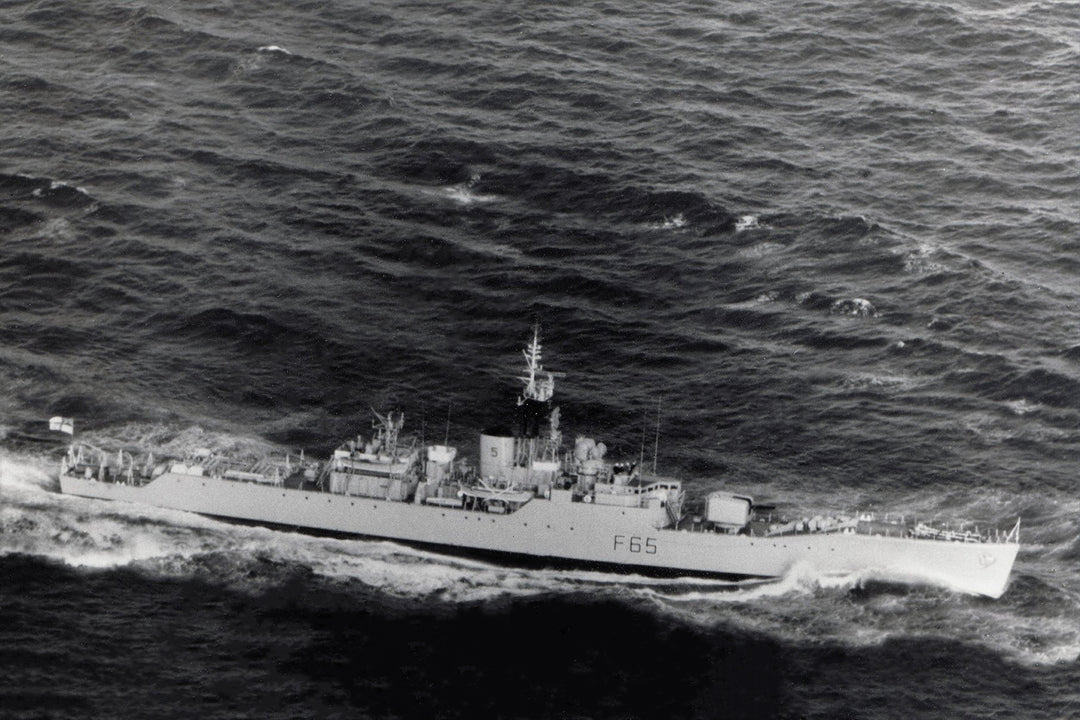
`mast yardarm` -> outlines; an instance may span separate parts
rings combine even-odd
[[[526,363],[526,373],[518,378],[524,385],[523,391],[517,398],[518,411],[516,437],[534,439],[539,436],[541,426],[547,418],[550,411],[550,401],[554,394],[555,374],[544,370],[542,363],[541,345],[539,339],[539,326],[534,326],[533,337],[523,353]],[[528,456],[532,458],[535,448],[531,447]]]
[[[540,402],[548,402],[554,394],[554,373],[544,372],[541,359],[541,345],[539,341],[539,327],[535,326],[533,337],[528,347],[522,351],[527,363],[527,375],[519,378],[525,385],[523,395],[518,398],[518,405],[522,405],[528,400],[534,400]],[[538,380],[537,375],[541,373],[546,374],[546,379]]]

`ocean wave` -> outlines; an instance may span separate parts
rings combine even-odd
[[[756,229],[763,227],[758,217],[754,215],[741,215],[736,221],[734,229],[739,232]]]
[[[86,190],[62,181],[45,177],[37,177],[26,175],[0,173],[0,193],[5,193],[9,201],[39,202],[44,205],[56,208],[86,208],[95,201]]]
[[[709,234],[727,232],[735,229],[735,218],[726,210],[699,193],[680,191],[646,191],[636,188],[623,188],[615,195],[619,204],[612,209],[629,211],[634,222],[645,224],[662,224],[671,222],[670,218],[679,218],[676,227],[691,226],[700,233]]]
[[[44,215],[19,208],[6,207],[0,206],[0,232],[8,233],[19,228],[35,224],[44,220]]]
[[[431,136],[406,137],[393,141],[386,156],[382,158],[381,169],[386,175],[404,180],[442,187],[468,185],[479,174],[481,169],[493,167],[499,160],[497,149],[490,143],[467,137],[444,134]],[[507,179],[489,177],[485,171],[483,184],[475,189],[485,193],[489,183],[502,188],[510,189]],[[395,124],[400,124],[401,120],[395,120]]]
[[[446,197],[462,205],[472,205],[478,203],[485,203],[494,202],[500,198],[496,195],[479,193],[474,191],[471,184],[450,186],[442,189],[442,194]]]
[[[923,637],[948,637],[950,641],[983,647],[1031,667],[1074,663],[1080,651],[1080,633],[1068,620],[1080,607],[1075,599],[1058,593],[1060,608],[1044,604],[1029,605],[1029,593],[1041,583],[1022,574],[1015,578],[1004,600],[991,607],[955,596],[945,589],[907,584],[910,578],[892,577],[883,573],[864,573],[833,577],[818,576],[811,568],[794,568],[780,581],[737,592],[687,594],[672,598],[652,595],[656,608],[697,626],[714,627],[718,624],[763,634],[796,645],[829,643],[852,649],[876,648],[890,642]]]
[[[1040,405],[1057,408],[1075,407],[1074,399],[1080,397],[1080,380],[1069,376],[1055,369],[1042,368],[1022,369],[1017,368],[992,379],[987,377],[984,382],[977,381],[976,386],[991,398],[1005,402],[1018,397],[1025,398]]]
[[[870,301],[863,298],[846,298],[834,301],[830,307],[830,313],[855,316],[860,317],[872,317],[878,314],[876,308]]]
[[[926,386],[930,381],[925,378],[916,378],[903,375],[896,375],[865,373],[855,373],[844,377],[841,381],[841,387],[846,390],[891,392],[909,392],[915,389]]]

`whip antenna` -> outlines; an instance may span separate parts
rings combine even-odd
[[[660,414],[661,396],[657,396],[656,425],[654,447],[654,451],[653,474],[656,475],[657,465],[658,450],[660,431]]]
[[[644,448],[646,440],[647,430],[647,409],[643,411],[641,437],[640,444],[638,468],[643,468],[644,462]]]

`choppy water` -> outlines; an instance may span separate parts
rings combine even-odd
[[[1075,2],[621,2],[568,7],[519,3],[185,3],[178,6],[51,1],[0,4],[0,422],[7,437],[0,467],[0,714],[10,717],[980,717],[1062,718],[1080,714],[1080,480],[1080,289],[1080,6]],[[661,467],[698,493],[726,484],[797,510],[839,506],[977,518],[1006,527],[1022,516],[1024,544],[1009,591],[997,602],[855,577],[829,582],[797,570],[779,583],[747,586],[493,567],[372,542],[320,539],[57,495],[51,449],[18,439],[53,414],[72,415],[90,439],[148,445],[240,447],[280,444],[322,453],[369,420],[369,407],[404,410],[411,423],[471,451],[478,428],[505,419],[522,345],[535,318],[543,323],[548,367],[568,372],[557,390],[565,430],[601,436],[614,451],[635,455],[661,401]]]

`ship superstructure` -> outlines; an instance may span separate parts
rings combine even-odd
[[[243,465],[206,451],[182,459],[139,459],[127,452],[111,453],[74,442],[61,466],[60,482],[63,493],[168,507],[236,520],[421,543],[453,551],[474,551],[654,574],[714,575],[735,578],[778,578],[798,565],[825,575],[860,573],[889,580],[931,583],[997,598],[1004,592],[1019,546],[1019,522],[1008,532],[947,528],[903,518],[840,514],[790,520],[774,517],[745,494],[716,490],[691,507],[678,480],[644,475],[637,463],[610,461],[605,444],[581,435],[564,448],[558,407],[552,407],[556,374],[543,369],[539,333],[536,329],[524,353],[526,366],[512,427],[487,429],[480,434],[478,465],[474,470],[458,460],[456,448],[446,445],[423,445],[402,436],[403,414],[375,415],[371,436],[350,438],[324,464],[286,455]]]

